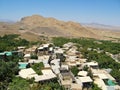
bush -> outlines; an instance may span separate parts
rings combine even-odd
[[[42,62],[38,63],[36,63],[32,66],[33,70],[35,70],[36,73],[40,75],[42,75],[42,74],[41,70],[44,66]]]
[[[14,52],[15,48],[17,48],[19,46],[28,46],[29,45],[29,41],[28,41],[24,39],[19,38],[19,35],[15,34],[11,34],[9,35],[5,35],[2,37],[0,37],[0,50],[1,52],[6,51],[12,51],[13,50]]]
[[[29,82],[26,81],[26,80],[19,77],[16,77],[16,79],[15,77],[9,85],[9,90],[22,90],[20,89],[25,90],[29,90]]]
[[[113,69],[110,73],[116,80],[120,86],[120,71],[117,69]]]
[[[31,55],[31,59],[38,59],[38,56],[36,55]]]
[[[101,90],[103,89],[99,88],[97,84],[93,83],[92,90]]]
[[[71,72],[75,75],[73,76],[77,76],[77,75],[79,71],[77,67],[78,66],[75,66],[71,68]]]

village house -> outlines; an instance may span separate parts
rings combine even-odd
[[[51,61],[50,64],[53,71],[57,76],[60,72],[60,59],[55,59]]]
[[[7,57],[12,56],[12,52],[8,51],[4,51],[6,52],[1,52],[0,54],[0,58],[1,60],[5,60]]]
[[[19,72],[19,76],[26,79],[30,79],[39,75],[37,74],[36,73],[32,68],[28,68],[26,69],[21,69]]]
[[[83,64],[90,68],[97,69],[99,68],[98,63],[95,61],[90,61],[92,62],[87,62]]]
[[[71,85],[71,89],[69,90],[82,90],[82,87],[78,84],[74,83],[72,84]]]
[[[18,48],[17,46],[17,51],[22,52],[20,53],[24,53],[26,47],[24,46],[19,46]]]
[[[93,74],[94,84],[95,82],[98,86],[99,87],[104,90],[119,90],[120,88],[116,83],[115,79],[110,75],[107,71],[98,69],[91,69],[91,70]]]
[[[85,89],[91,88],[93,80],[88,76],[81,77],[77,76],[75,79],[77,84],[78,84],[83,88],[81,89],[87,88]]]
[[[67,50],[71,48],[71,47],[75,45],[75,43],[69,42],[65,44],[64,43],[63,47],[66,51]]]
[[[58,75],[59,79],[59,81],[60,85],[64,86],[66,89],[70,89],[73,82],[74,84],[75,82],[75,80],[73,75],[69,70],[68,66],[64,65],[66,66],[61,67],[60,70],[60,74]]]
[[[78,53],[77,48],[78,47],[74,46],[73,47],[69,49],[66,53],[67,55],[72,56],[77,56]]]
[[[29,60],[31,56],[31,54],[25,54],[24,56],[24,60],[26,61],[30,61]]]
[[[23,50],[27,47],[21,46],[17,47],[18,50]]]
[[[51,80],[57,77],[52,71],[51,69],[43,69],[42,71],[42,75],[40,75],[35,77],[35,82],[43,82]]]
[[[88,72],[86,71],[79,71],[78,74],[78,76],[83,77],[87,76]]]
[[[26,69],[28,64],[28,62],[19,62],[18,65],[19,65],[19,69]]]
[[[53,48],[51,47],[54,46],[50,43],[48,44],[44,44],[40,45],[40,47],[38,49],[38,55],[48,55],[48,54],[53,52]]]
[[[33,47],[25,49],[24,53],[26,54],[30,53],[31,54],[36,54],[37,52],[37,46],[33,46]]]

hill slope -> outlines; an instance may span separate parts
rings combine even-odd
[[[66,36],[81,37],[90,37],[95,38],[96,36],[94,33],[88,30],[83,27],[78,23],[72,22],[73,21],[66,22],[57,20],[53,18],[46,18],[38,15],[35,15],[31,16],[22,18],[20,22],[23,24],[28,26],[30,30],[31,28],[32,30],[30,31],[36,31],[37,28],[37,33],[38,33],[40,32],[41,34],[41,28],[43,29],[44,27],[44,30],[45,34],[47,30],[47,34],[51,36],[51,35],[53,36],[57,36],[55,35],[60,36]]]
[[[24,38],[28,39],[29,40],[37,40],[41,34],[42,35],[53,37],[55,36],[72,37],[86,37],[100,39],[109,39],[109,37],[118,38],[120,38],[120,32],[118,31],[109,31],[98,28],[95,28],[84,26],[79,23],[70,21],[66,22],[62,21],[52,18],[46,18],[42,16],[36,15],[32,15],[34,16],[30,16],[22,18],[20,22],[10,24],[1,22],[0,25],[0,35],[12,33],[19,34],[21,34],[21,37]]]

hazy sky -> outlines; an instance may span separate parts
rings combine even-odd
[[[60,20],[71,21],[76,21],[82,23],[98,23],[110,25],[116,25],[120,26],[120,0],[0,0],[0,19],[6,19],[16,21],[25,16],[30,16],[34,14],[38,14],[47,17],[52,17],[56,18]]]

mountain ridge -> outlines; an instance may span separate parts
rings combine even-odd
[[[70,36],[74,36],[79,37],[79,36],[84,37],[90,37],[90,34],[92,36],[96,36],[94,33],[88,30],[81,25],[79,23],[70,21],[66,22],[58,20],[54,18],[46,18],[41,16],[35,15],[31,16],[22,18],[20,22],[30,27],[30,28],[33,27],[31,28],[35,27],[33,28],[40,27],[53,27],[59,30],[63,33],[69,33]]]
[[[103,29],[109,30],[120,31],[120,26],[108,25],[96,23],[82,23],[81,22],[82,26],[94,28]]]
[[[0,35],[12,33],[19,34],[22,36],[20,37],[26,38],[30,40],[34,40],[35,38],[35,40],[39,39],[40,34],[41,35],[49,37],[74,37],[78,38],[79,37],[83,37],[99,39],[112,39],[108,37],[119,38],[120,38],[120,33],[119,31],[113,32],[115,31],[108,31],[103,29],[90,27],[84,26],[81,24],[76,22],[70,21],[64,22],[66,21],[58,20],[57,19],[50,17],[46,17],[48,18],[38,15],[33,15],[31,16],[24,17],[18,22],[14,23],[10,25],[5,23],[0,23],[0,33],[1,31]]]

